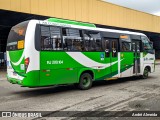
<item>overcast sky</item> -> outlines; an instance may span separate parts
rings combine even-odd
[[[160,16],[160,0],[102,0],[108,2],[122,6],[133,9],[148,13]]]

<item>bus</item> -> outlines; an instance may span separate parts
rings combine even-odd
[[[98,28],[93,24],[61,19],[55,18],[50,18],[46,20],[31,20],[22,22],[12,27],[9,34],[7,44],[6,50],[7,56],[7,78],[10,83],[17,84],[21,86],[28,87],[39,87],[57,85],[62,85],[73,84],[83,90],[89,89],[94,81],[103,80],[111,80],[126,77],[136,76],[140,76],[143,78],[148,78],[148,74],[155,71],[155,54],[152,43],[145,34],[142,33],[126,31],[110,29]]]

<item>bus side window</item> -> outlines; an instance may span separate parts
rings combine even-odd
[[[106,48],[109,52],[110,47],[109,49],[109,40],[105,40],[105,50]]]
[[[73,42],[73,48],[74,46],[73,50],[76,51],[82,51],[82,39],[75,39]]]
[[[64,50],[71,51],[83,51],[82,43],[83,45],[82,39],[78,38],[69,37],[65,38],[67,37],[63,37],[64,39],[63,38],[64,42],[64,46],[63,44],[64,48]]]
[[[62,50],[61,36],[61,32],[59,27],[50,27],[50,32],[52,44],[52,49],[55,50]]]
[[[43,50],[47,50],[51,49],[52,45],[51,47],[50,33],[49,28],[48,26],[41,26],[41,49]]]
[[[81,31],[77,29],[65,28],[62,29],[63,33],[63,44],[64,50],[69,51],[83,51],[84,50],[83,43],[81,35]]]
[[[122,42],[122,51],[131,51],[131,43],[129,42]]]
[[[62,50],[61,37],[61,35],[60,28],[51,26],[50,27],[48,26],[41,26],[41,49],[44,50]]]
[[[100,32],[90,31],[84,31],[84,36],[85,46],[85,50],[88,51],[102,51],[102,43],[101,39]]]
[[[136,48],[135,43],[132,43],[132,51],[135,52]]]
[[[112,50],[114,50],[118,51],[118,46],[117,41],[112,41]]]
[[[122,35],[120,36],[121,46],[121,51],[125,52],[130,51],[132,50],[132,46],[130,36],[128,35]]]

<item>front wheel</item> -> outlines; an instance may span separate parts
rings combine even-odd
[[[148,68],[145,68],[142,76],[143,79],[147,79],[149,75],[149,71]]]
[[[88,73],[83,73],[80,78],[79,82],[78,87],[83,90],[86,90],[92,87],[92,76]]]

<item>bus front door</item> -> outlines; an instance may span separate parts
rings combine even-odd
[[[117,63],[118,59],[118,40],[114,39],[110,39],[106,38],[105,41],[105,59],[106,63],[110,63],[110,67],[108,67],[106,73],[107,71],[108,76],[107,74],[107,78],[116,77],[114,76],[118,75],[118,61]]]
[[[133,74],[136,75],[139,73],[140,73],[140,43],[141,45],[140,41],[133,41],[132,43],[133,49],[134,59],[133,57],[134,61],[133,60],[134,64],[133,69]]]

